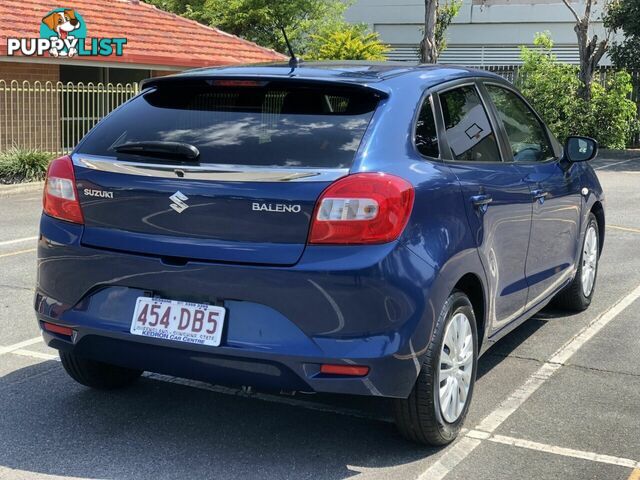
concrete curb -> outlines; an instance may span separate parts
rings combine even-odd
[[[32,192],[42,192],[44,185],[43,181],[38,182],[30,182],[18,184],[8,185],[0,185],[0,198],[5,198],[16,194]]]

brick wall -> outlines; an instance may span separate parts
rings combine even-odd
[[[60,94],[54,90],[59,78],[59,66],[54,64],[45,64],[6,62],[0,62],[0,151],[16,146],[54,152],[59,149],[60,137]],[[23,81],[29,81],[28,88],[24,88]],[[39,85],[34,83],[40,81]]]
[[[42,82],[50,81],[56,83],[59,79],[59,65],[55,64],[18,63],[16,62],[0,62],[0,80],[4,80],[8,82],[12,80],[22,81],[27,80],[31,82],[38,80]]]
[[[153,77],[157,77],[169,75],[179,73],[179,71],[174,71],[156,70],[152,70],[151,72],[151,76]]]

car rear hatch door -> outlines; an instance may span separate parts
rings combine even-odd
[[[261,264],[291,265],[296,263],[304,250],[316,199],[331,182],[347,174],[378,101],[377,94],[359,87],[258,80],[199,80],[161,84],[146,91],[111,114],[89,133],[72,156],[81,206],[85,221],[82,243],[89,246],[160,256],[178,262],[188,259]]]

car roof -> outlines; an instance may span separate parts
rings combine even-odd
[[[431,64],[415,64],[410,62],[388,61],[377,62],[367,61],[326,61],[324,62],[301,62],[297,68],[293,69],[286,63],[274,63],[237,66],[204,68],[189,70],[165,77],[158,77],[144,81],[142,85],[145,88],[176,80],[224,77],[233,77],[240,78],[255,77],[288,80],[298,79],[303,80],[355,84],[364,86],[388,93],[393,89],[388,83],[396,78],[419,79],[428,84],[434,85],[448,81],[470,77],[485,77],[503,81],[503,78],[490,72],[460,66]]]

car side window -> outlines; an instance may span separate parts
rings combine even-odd
[[[495,85],[486,85],[490,97],[504,126],[512,152],[514,160],[518,162],[535,162],[553,159],[555,155],[544,126],[524,101],[512,91]]]
[[[418,151],[423,155],[428,157],[439,158],[439,149],[437,133],[433,111],[430,99],[428,96],[423,103],[416,123],[415,136],[415,144]]]
[[[496,138],[485,110],[476,88],[472,86],[464,86],[439,94],[442,107],[445,125],[446,137],[454,158],[460,161],[500,162],[501,158]]]

